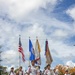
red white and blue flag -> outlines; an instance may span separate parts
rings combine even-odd
[[[21,37],[19,35],[19,47],[18,51],[22,54],[22,58],[23,62],[25,61],[25,57],[24,53],[21,42]]]

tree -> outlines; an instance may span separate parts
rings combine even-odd
[[[9,74],[6,72],[7,67],[1,66],[0,67],[0,75],[4,74],[7,75]]]

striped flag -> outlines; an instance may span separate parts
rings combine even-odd
[[[25,57],[22,46],[21,41],[21,37],[19,35],[19,47],[18,51],[22,54],[22,58],[23,62],[25,61]]]
[[[53,60],[48,46],[48,41],[46,39],[45,45],[45,49],[46,61],[47,64],[51,64]]]
[[[38,39],[36,39],[35,50],[35,60],[38,65],[41,65],[41,61],[40,54],[41,51],[40,46]]]

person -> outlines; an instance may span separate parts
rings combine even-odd
[[[55,70],[54,68],[54,73],[55,75],[59,75],[59,71],[57,67]]]
[[[26,75],[30,75],[31,71],[31,66],[29,64],[28,69],[26,72]]]
[[[32,60],[31,63],[31,67],[30,65],[27,71],[28,75],[37,75],[37,70],[35,64],[35,60]]]
[[[56,69],[53,69],[53,71],[54,75],[56,75],[55,72]]]
[[[50,65],[49,63],[46,67],[46,69],[44,73],[44,75],[53,75],[53,73],[51,69],[50,70]]]
[[[9,75],[16,75],[14,71],[14,67],[11,67],[11,69]]]
[[[22,69],[22,66],[20,66],[18,71],[17,71],[16,75],[24,75],[24,73]]]
[[[68,70],[66,70],[64,75],[70,75],[68,72]]]
[[[37,66],[37,75],[41,75],[42,71],[41,73],[40,66]]]
[[[43,75],[45,74],[47,67],[48,66],[45,66],[43,71]]]

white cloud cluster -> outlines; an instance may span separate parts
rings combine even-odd
[[[28,65],[29,63],[28,61],[29,57],[28,59],[29,54],[28,50],[29,51],[28,47],[29,49],[28,44],[29,37],[30,35],[34,48],[35,46],[36,35],[37,36],[39,36],[37,37],[42,39],[44,37],[45,38],[46,37],[43,31],[43,28],[39,26],[41,25],[37,24],[37,23],[31,26],[28,26],[30,27],[23,29],[25,30],[20,31],[18,28],[18,27],[17,25],[15,29],[15,25],[11,24],[8,23],[8,25],[6,21],[4,25],[4,23],[4,22],[1,21],[0,23],[2,24],[0,25],[2,28],[0,31],[2,31],[1,35],[0,34],[1,38],[0,41],[5,41],[3,43],[3,47],[6,47],[6,49],[4,49],[3,53],[2,51],[2,60],[3,58],[2,64],[5,65],[10,65],[8,66],[12,67],[10,66],[14,64],[15,68],[17,66],[19,61],[18,56],[18,46],[19,38],[18,40],[19,36],[19,32],[20,33],[22,37],[21,42],[22,40],[22,47],[23,47],[26,60],[25,64]],[[44,40],[39,41],[42,43],[40,43],[42,46],[43,41]],[[5,24],[6,26],[5,25],[6,29],[4,31],[4,26]],[[45,55],[43,54],[44,52],[43,50],[42,53],[43,51],[42,55]],[[4,35],[3,37],[2,35],[3,33]],[[14,27],[14,31],[13,29]],[[5,62],[6,60],[6,64]],[[4,33],[5,32],[7,33]]]
[[[66,12],[74,21],[73,24],[73,31],[75,34],[75,5],[73,5],[73,6],[69,8]]]
[[[73,6],[65,12],[67,13],[67,14],[75,20],[75,6]]]
[[[28,65],[29,61],[28,63],[28,54],[29,56],[28,47],[29,49],[28,44],[28,40],[30,35],[34,48],[35,46],[36,35],[37,37],[38,35],[39,42],[41,46],[41,55],[42,59],[44,58],[45,60],[45,54],[44,56],[45,50],[45,39],[47,38],[49,42],[49,47],[51,51],[52,57],[54,57],[54,56],[63,60],[64,61],[67,59],[65,58],[71,55],[69,54],[73,54],[74,56],[74,52],[75,48],[70,46],[68,46],[65,44],[64,44],[62,40],[57,40],[56,37],[59,36],[59,39],[60,38],[67,37],[68,34],[70,37],[70,32],[72,32],[72,28],[67,25],[66,23],[60,22],[60,21],[52,19],[51,21],[52,21],[54,20],[55,22],[56,23],[50,22],[55,26],[52,26],[58,28],[59,29],[55,29],[53,33],[53,30],[52,33],[48,35],[46,34],[44,29],[45,29],[45,26],[39,24],[41,23],[34,23],[31,25],[27,27],[24,27],[24,28],[20,30],[19,27],[21,27],[21,25],[16,25],[16,26],[12,24],[1,20],[0,24],[1,23],[0,27],[1,25],[1,31],[0,29],[1,34],[0,36],[1,36],[4,42],[3,44],[9,48],[11,48],[7,50],[9,51],[6,51],[2,52],[6,55],[2,57],[6,58],[4,57],[6,57],[11,60],[10,61],[6,63],[4,61],[6,61],[5,59],[3,62],[3,64],[9,65],[9,64],[13,65],[14,63],[14,66],[17,66],[18,61],[17,56],[18,58],[18,51],[17,53],[18,49],[18,37],[20,33],[22,37],[21,42],[22,40],[22,45],[24,50],[25,56],[27,60],[26,59],[25,65]],[[47,31],[52,31],[48,28],[52,27],[48,25],[49,26],[46,26],[47,27]],[[58,55],[54,54],[52,50],[55,50],[56,51]],[[59,25],[61,23],[61,26],[54,25],[56,24],[54,23],[58,24]],[[15,62],[17,58],[17,62],[15,64]],[[58,32],[59,30],[63,32],[59,32]],[[12,55],[14,52],[14,56]],[[65,32],[63,31],[64,28]],[[59,35],[58,33],[59,33],[61,34]],[[10,59],[12,59],[13,57],[13,60]],[[4,27],[5,25],[5,29]],[[10,56],[11,54],[11,58]],[[64,60],[63,58],[64,56]],[[65,36],[64,34],[65,33]],[[62,35],[64,36],[61,36]]]
[[[75,65],[75,63],[72,61],[67,61],[66,64],[67,65],[71,67],[74,67]]]
[[[1,15],[5,13],[7,13],[8,14],[10,18],[12,18],[16,19],[26,17],[28,15],[29,15],[27,19],[28,25],[25,24],[23,25],[19,23],[11,23],[9,20],[7,23],[6,19],[4,20],[0,18],[0,41],[4,48],[5,47],[4,51],[3,52],[3,54],[5,56],[2,56],[3,60],[4,60],[2,64],[5,65],[3,64],[7,65],[11,64],[10,67],[13,65],[13,66],[17,66],[18,61],[17,57],[18,59],[18,41],[19,35],[20,33],[22,37],[21,39],[22,43],[22,47],[23,47],[26,59],[25,65],[28,65],[29,64],[28,59],[29,54],[28,49],[29,48],[28,45],[29,35],[31,39],[34,47],[35,47],[35,44],[36,36],[38,36],[38,39],[41,46],[41,54],[42,60],[46,56],[44,55],[45,51],[45,42],[46,38],[48,39],[49,43],[49,47],[51,51],[52,56],[55,57],[62,59],[64,61],[72,54],[74,57],[75,53],[74,55],[75,51],[75,48],[73,46],[69,46],[64,43],[63,40],[74,34],[73,29],[73,27],[71,27],[71,24],[63,22],[62,22],[58,20],[53,17],[52,16],[52,15],[49,16],[42,12],[39,12],[38,8],[46,8],[46,5],[49,3],[51,6],[51,10],[53,10],[53,8],[56,4],[58,0],[10,0],[4,1],[6,0],[0,0],[0,10],[1,8],[0,13]],[[71,12],[69,8],[67,12],[72,18],[73,16],[73,19],[75,19],[74,12],[74,8],[73,9],[72,7]],[[52,49],[53,50],[55,50],[57,54],[53,53]],[[32,13],[34,11],[36,13],[33,13],[30,17],[30,12]],[[6,60],[11,60],[9,61],[10,62],[5,63]],[[17,58],[17,62],[15,64],[15,62]],[[38,13],[36,12],[35,11],[37,11],[38,10]],[[6,58],[8,59],[5,60],[5,58]],[[24,22],[26,20],[25,18]],[[14,59],[12,60],[10,59]],[[70,60],[69,58],[68,60]]]
[[[24,16],[27,16],[28,14],[29,13],[39,9],[41,7],[46,8],[47,3],[48,3],[52,6],[51,9],[53,6],[54,5],[57,3],[57,0],[43,0],[45,1],[41,0],[10,0],[4,1],[6,0],[0,0],[0,5],[1,9],[0,7],[2,13],[4,13],[4,12],[8,14],[10,18],[18,19],[19,17],[20,19]]]
[[[55,40],[52,38],[50,38],[50,35],[46,35],[43,28],[39,26],[41,25],[38,24],[33,24],[35,25],[29,26],[29,27],[24,29],[24,30],[20,32],[22,37],[21,42],[22,40],[22,46],[24,50],[26,60],[25,65],[26,66],[27,66],[29,62],[28,61],[28,54],[29,54],[28,50],[29,46],[28,48],[28,40],[30,35],[34,48],[35,46],[36,35],[37,37],[38,35],[39,42],[41,46],[41,58],[44,59],[45,59],[45,54],[44,56],[45,50],[45,39],[47,38],[49,42],[49,47],[51,51],[52,57],[54,57],[54,56],[59,58],[63,60],[63,61],[67,60],[65,58],[69,56],[70,56],[70,54],[74,55],[75,51],[75,48],[70,46],[68,46],[62,42],[58,41],[60,40]],[[15,64],[13,65],[16,66],[18,65],[18,37],[19,33],[18,32],[19,30],[15,28],[14,30],[15,32],[14,31],[14,35],[13,37],[12,32],[13,28],[12,27],[11,29],[8,33],[7,31],[7,35],[8,35],[10,31],[11,33],[9,36],[9,42],[7,41],[8,42],[4,42],[4,46],[7,45],[10,49],[7,50],[9,51],[3,51],[4,55],[3,53],[4,56],[1,56],[8,59],[4,60],[3,58],[4,61],[3,60],[2,64],[7,65],[11,64],[11,65]],[[52,50],[55,50],[56,51],[58,55],[54,54]],[[8,38],[8,36],[7,38],[5,34],[3,38],[2,37],[3,40]],[[10,27],[8,26],[7,26],[8,29]],[[4,32],[3,33],[5,32],[2,30],[0,30]],[[6,60],[7,62],[5,63]],[[17,61],[16,63],[14,62]],[[11,28],[11,24],[10,26]],[[56,37],[55,35],[54,37]],[[64,56],[64,60],[63,58]],[[11,61],[8,61],[9,60]]]
[[[3,59],[2,63],[6,65],[10,64],[11,62],[11,66],[13,64],[15,64],[19,62],[18,57],[19,54],[17,50],[5,50],[7,51],[3,51],[2,54],[2,61]],[[15,61],[17,57],[17,61],[15,63]],[[6,62],[6,63],[5,64],[5,62]]]

